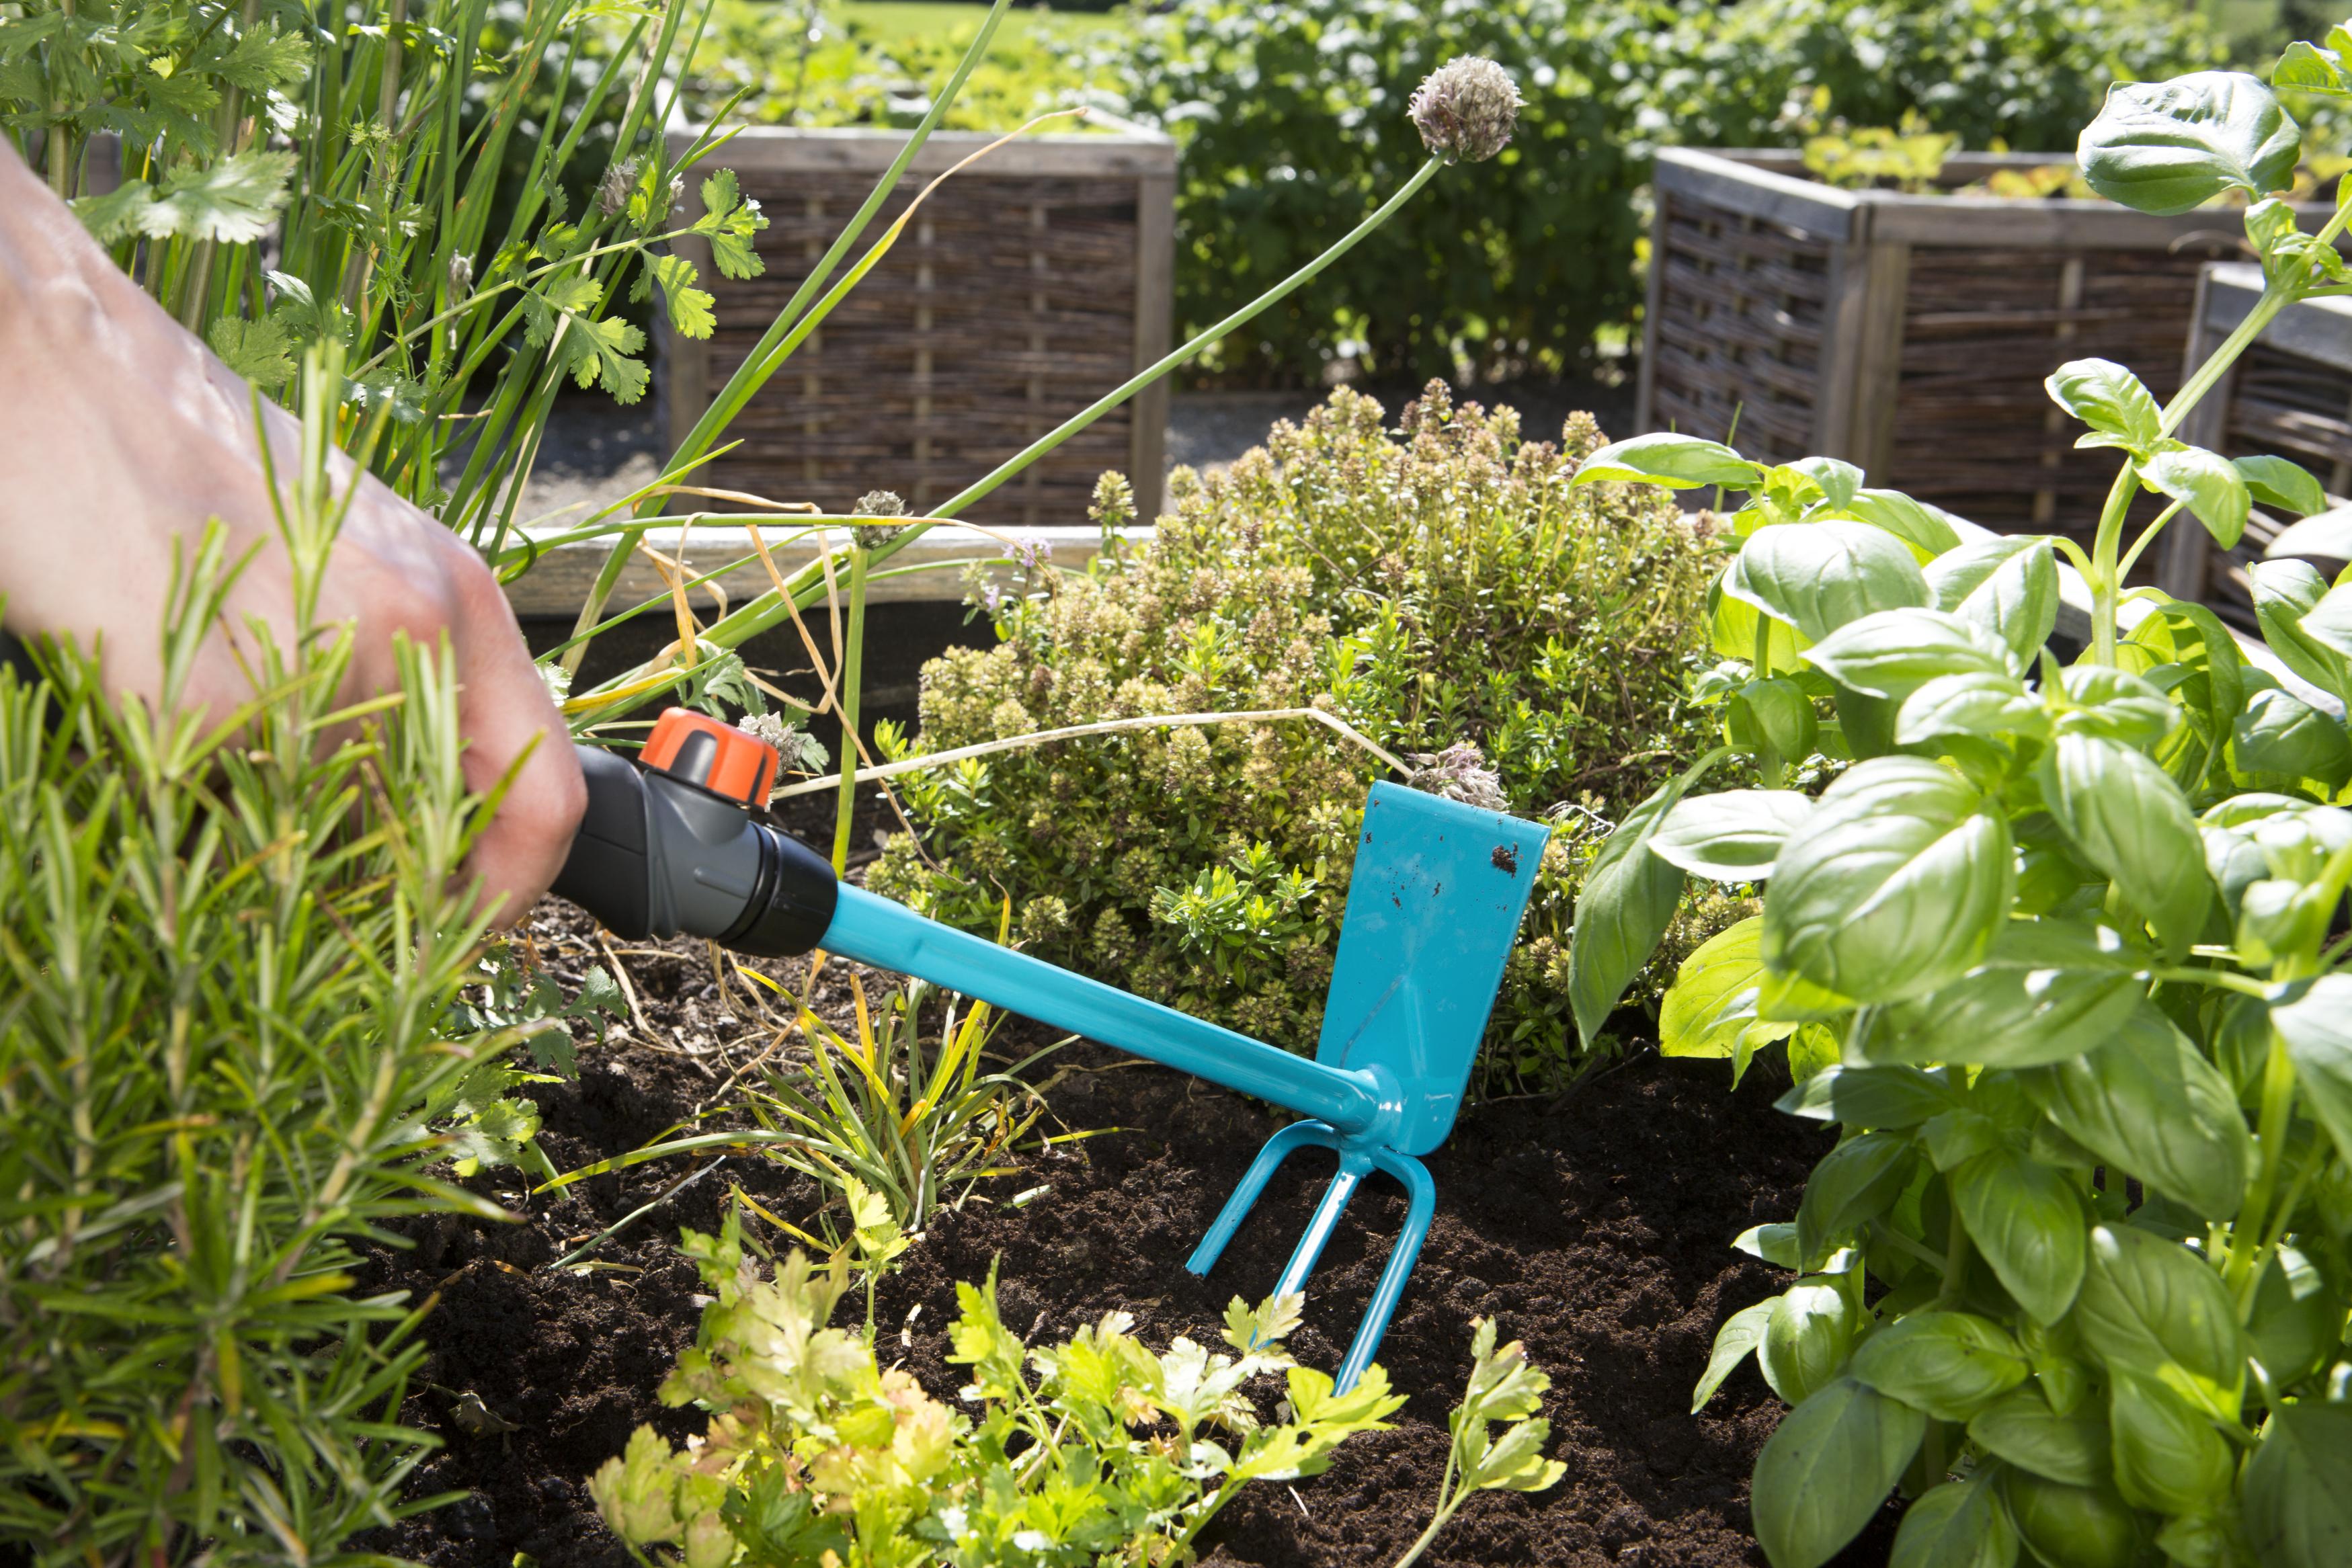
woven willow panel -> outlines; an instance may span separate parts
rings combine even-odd
[[[2218,394],[2227,397],[2221,451],[2231,456],[2269,454],[2289,458],[2309,469],[2334,498],[2352,494],[2352,369],[2326,363],[2259,340],[2245,351],[2229,382]],[[2269,515],[2257,507],[2239,545],[2226,552],[2213,546],[2203,596],[2225,620],[2249,632],[2257,629],[2244,568],[2257,559],[2290,518]]]
[[[2114,452],[2073,448],[2081,428],[2054,406],[2043,388],[2044,378],[2067,360],[2102,357],[2131,367],[2161,402],[2177,390],[2184,336],[2204,254],[2173,255],[2142,249],[1914,248],[1910,252],[1891,465],[1885,483],[1998,530],[2062,531],[2087,543],[2117,467]]]
[[[1662,245],[1652,264],[1661,269],[1652,339],[1652,429],[1671,429],[1716,440],[1733,438],[1745,455],[1779,463],[1811,452],[1832,246],[1796,229],[1766,219],[1710,207],[1670,195],[1662,195]]]
[[[714,485],[843,512],[868,489],[897,490],[919,514],[948,497],[1132,372],[1135,339],[1137,191],[1133,179],[992,178],[952,181],[927,201],[905,236],[843,302],[732,426],[743,446],[714,465]],[[768,270],[760,277],[719,287],[708,383],[714,390],[732,374],[872,186],[863,174],[751,171],[742,179],[771,221],[757,245]],[[1097,475],[1129,465],[1131,405],[1110,413],[967,513],[966,520],[1001,528],[1082,521]],[[889,199],[869,233],[879,234],[916,193],[912,181]]]

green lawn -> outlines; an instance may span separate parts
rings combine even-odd
[[[986,5],[948,0],[848,0],[838,7],[839,15],[869,26],[883,38],[968,38],[989,11]],[[1124,27],[1121,13],[1040,10],[1033,5],[1021,4],[1009,9],[997,37],[1010,44],[1035,37],[1070,38]]]

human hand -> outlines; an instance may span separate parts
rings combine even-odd
[[[257,615],[284,642],[292,636],[291,562],[277,532],[249,388],[109,260],[65,205],[0,141],[0,586],[6,629],[19,636],[66,635],[100,649],[107,687],[155,700],[162,688],[162,629],[174,538],[190,554],[210,517],[229,528],[231,559],[258,547],[227,599],[229,623]],[[320,586],[318,620],[352,622],[356,635],[347,695],[361,698],[396,686],[395,632],[429,647],[446,634],[457,663],[468,787],[487,790],[522,758],[517,779],[470,861],[501,923],[518,920],[560,871],[586,800],[570,737],[491,570],[464,541],[363,474]],[[223,713],[251,695],[225,637],[209,638],[183,701]],[[264,402],[262,416],[281,474],[299,450],[299,424],[283,410]],[[338,494],[355,482],[353,465],[337,452],[331,474]]]

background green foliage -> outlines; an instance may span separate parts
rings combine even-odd
[[[698,117],[716,111],[735,91],[749,89],[743,113],[757,122],[816,128],[862,126],[911,128],[930,107],[933,95],[973,39],[985,6],[871,3],[823,5],[802,0],[721,0],[694,59],[686,103]],[[950,130],[1007,131],[1045,110],[1087,101],[1115,102],[1118,19],[1024,8],[1008,15],[984,59],[957,97],[941,125]]]
[[[1581,358],[1597,328],[1628,318],[1636,296],[1631,262],[1641,225],[1630,197],[1645,177],[1633,95],[1618,76],[1617,53],[1657,19],[1643,7],[1536,0],[1460,6],[1418,0],[1194,0],[1149,22],[1126,62],[1133,111],[1180,138],[1178,316],[1188,332],[1207,325],[1302,264],[1401,184],[1428,156],[1404,110],[1416,85],[1444,61],[1465,53],[1492,57],[1512,73],[1527,103],[1511,146],[1491,162],[1455,169],[1299,297],[1225,340],[1217,369],[1244,379],[1313,379],[1329,358],[1352,350],[1384,376],[1454,376],[1462,351],[1484,368],[1558,367]]]
[[[1907,109],[1978,147],[2001,137],[2019,148],[2065,148],[2112,78],[2163,75],[2209,59],[2208,31],[2195,16],[2139,0],[2081,7],[2052,0],[1969,0],[1958,6],[1884,5],[1859,0],[1747,0],[1732,5],[1503,0],[1472,6],[1422,0],[1189,0],[1147,23],[1128,63],[1134,114],[1170,128],[1184,147],[1179,212],[1178,317],[1193,330],[1298,265],[1411,171],[1423,154],[1402,110],[1423,75],[1457,53],[1488,54],[1512,71],[1528,103],[1513,147],[1492,163],[1457,171],[1321,278],[1316,289],[1230,340],[1216,369],[1246,379],[1313,378],[1334,355],[1355,351],[1376,374],[1412,377],[1572,369],[1590,355],[1595,330],[1627,321],[1635,308],[1641,188],[1655,145],[1791,145],[1802,138],[1782,111],[1829,88],[1830,112],[1859,124],[1894,124]]]
[[[1643,128],[1661,142],[1708,146],[1788,145],[1814,90],[1827,89],[1831,113],[1858,126],[1894,126],[1909,111],[1979,151],[2000,140],[2021,151],[2071,152],[2077,132],[2114,81],[2157,78],[2214,62],[2219,47],[2205,26],[2179,8],[2128,0],[1961,0],[1929,5],[1870,4],[1858,0],[1744,0],[1737,5],[1686,7],[1669,29],[1644,37]]]
[[[1490,756],[1511,809],[1532,815],[1567,805],[1507,977],[1494,1028],[1522,1071],[1538,1073],[1565,1060],[1560,954],[1580,846],[1698,746],[1682,699],[1712,557],[1670,500],[1648,491],[1570,492],[1567,479],[1601,435],[1580,415],[1561,444],[1521,440],[1516,413],[1451,403],[1434,385],[1390,437],[1378,403],[1347,391],[1220,476],[1181,475],[1155,541],[995,604],[998,647],[951,653],[925,670],[920,745],[932,751],[1110,716],[1326,706],[1392,751],[1429,754],[1470,740]],[[1320,727],[1294,721],[1129,732],[1004,753],[914,776],[906,800],[948,864],[931,867],[902,836],[876,870],[874,885],[970,929],[993,932],[1003,895],[1015,902],[1014,935],[1045,956],[1293,1049],[1312,1049],[1345,897],[1355,828],[1379,761]]]

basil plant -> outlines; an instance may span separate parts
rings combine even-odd
[[[1824,458],[1768,467],[1707,440],[1650,434],[1595,452],[1576,481],[1722,487],[1746,496],[1711,608],[1725,743],[1631,813],[1596,862],[1572,934],[1571,993],[1589,1040],[1653,951],[1692,878],[1759,890],[1762,913],[1717,935],[1682,966],[1659,1018],[1665,1052],[1748,1061],[1777,1045],[1797,1082],[1782,1108],[1842,1127],[1790,1222],[1758,1227],[1735,1244],[1791,1271],[1791,1284],[1723,1325],[1695,1408],[1751,1353],[1790,1410],[1757,1461],[1753,1528],[1775,1568],[1815,1568],[1845,1546],[1897,1489],[1909,1500],[1893,1557],[1899,1568],[2116,1568],[2133,1563],[2339,1568],[2352,1560],[2352,981],[2342,909],[2352,870],[2351,584],[2284,559],[2252,571],[2266,658],[2200,607],[2123,584],[2166,527],[2200,527],[2234,545],[2253,507],[2311,515],[2327,504],[2313,476],[2276,457],[2226,459],[2173,438],[2184,413],[2283,305],[2352,285],[2334,243],[2347,212],[2306,236],[2274,194],[2297,163],[2299,130],[2254,77],[2204,73],[2116,89],[2080,142],[2083,172],[2103,193],[2147,211],[2179,212],[2235,189],[2269,281],[2261,307],[2167,406],[2118,364],[2078,361],[2049,378],[2051,395],[2121,463],[2089,550],[2064,538],[1959,538],[1951,518]],[[2352,38],[2341,29],[2282,65],[2298,90],[2348,93]],[[2079,657],[2052,643],[2063,598],[2090,609]],[[1761,786],[1704,794],[1704,779],[1732,758]],[[2126,540],[2132,503],[2152,491],[2161,514]]]

